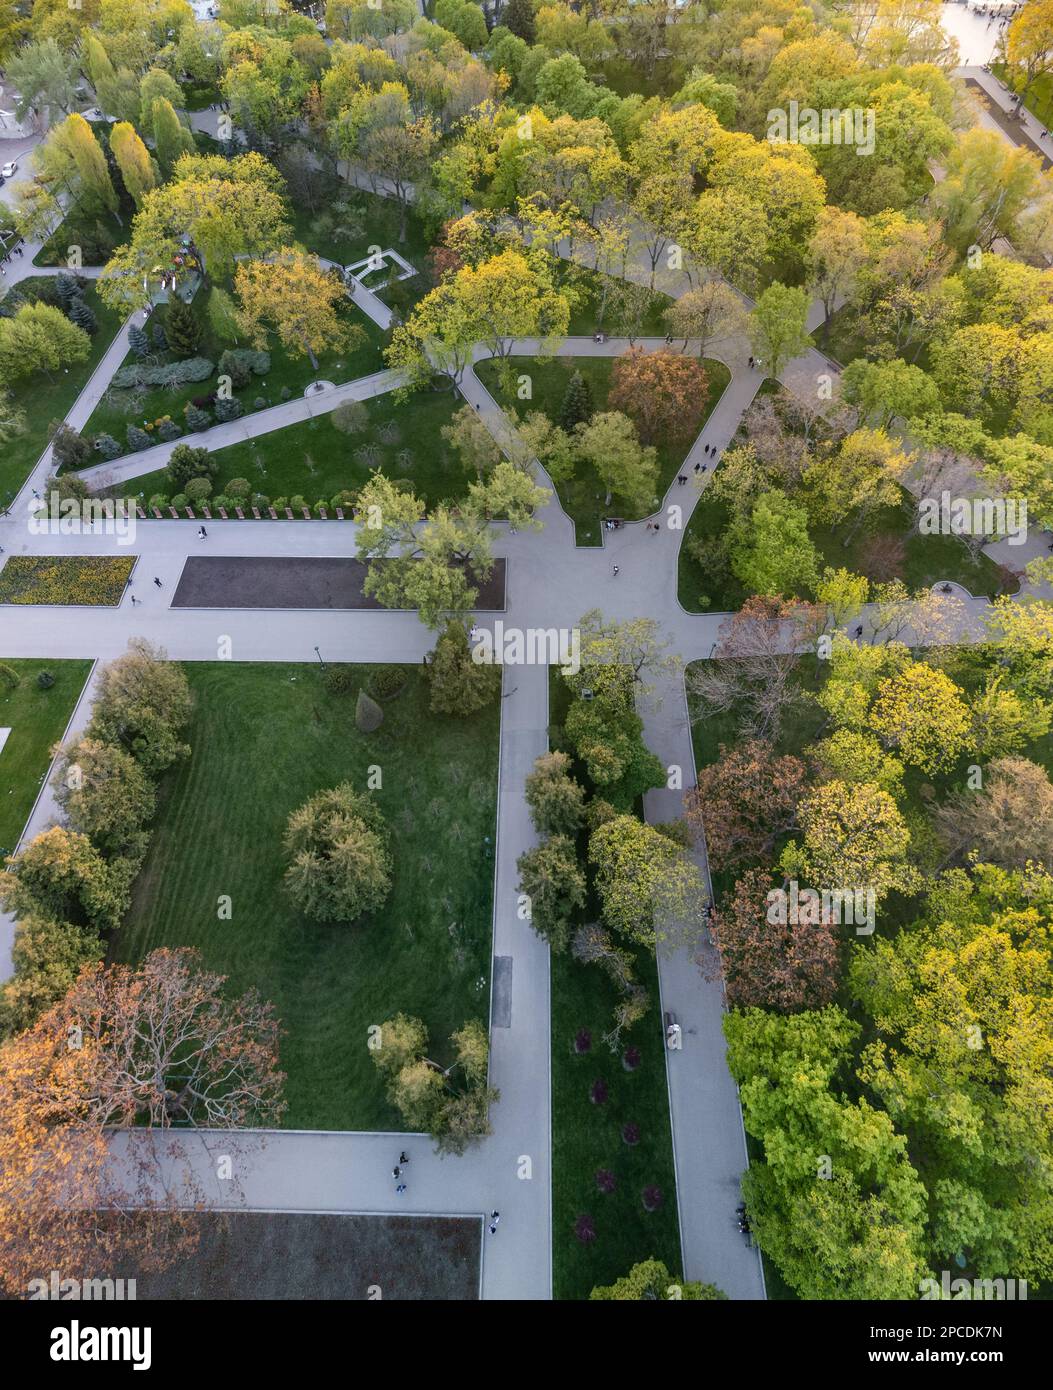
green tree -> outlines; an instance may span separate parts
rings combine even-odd
[[[86,360],[90,354],[91,347],[89,335],[65,316],[59,309],[40,301],[20,305],[10,317],[0,319],[0,372],[12,380],[41,370],[49,375],[67,365]]]
[[[733,528],[731,565],[736,575],[751,593],[772,596],[792,596],[804,589],[814,589],[818,578],[818,553],[809,536],[806,509],[776,490],[761,495],[754,507],[747,526],[738,525]]]
[[[804,289],[789,287],[774,281],[758,298],[750,320],[750,333],[756,355],[761,358],[765,370],[769,377],[777,378],[789,361],[802,354],[813,345],[807,331],[808,296]]]
[[[87,836],[102,853],[110,857],[119,855],[140,859],[150,838],[143,828],[155,809],[155,791],[144,769],[123,748],[84,737],[64,751],[54,780],[55,796],[73,829]]]
[[[587,423],[593,414],[593,405],[591,387],[580,371],[576,370],[571,375],[558,412],[558,424],[564,430],[570,433],[577,425]]]
[[[466,717],[495,702],[499,698],[501,683],[501,668],[491,662],[475,662],[463,624],[457,620],[451,620],[440,635],[429,661],[427,676],[431,694],[430,707],[433,712],[462,717]]]
[[[34,913],[98,930],[117,929],[128,906],[131,883],[137,865],[121,858],[108,863],[85,835],[56,826],[36,836],[17,856],[8,858],[6,871],[0,872],[0,905],[19,918]]]
[[[849,1061],[860,1028],[838,1007],[782,1017],[756,1008],[725,1015],[729,1068],[739,1085],[746,1128],[763,1146],[765,1162],[751,1164],[742,1188],[754,1236],[793,1289],[804,1299],[914,1299],[927,1272],[925,1256],[926,1191],[908,1156],[906,1137],[896,1132],[890,1116],[861,1099],[852,1103],[834,1090],[834,1080]]]
[[[542,834],[575,835],[583,823],[585,794],[583,788],[570,774],[571,761],[566,753],[553,751],[536,758],[533,771],[526,778],[525,795],[535,828]]]
[[[574,914],[585,906],[586,880],[577,858],[574,842],[568,835],[555,834],[523,853],[517,861],[520,891],[529,901],[531,926],[558,953],[565,951],[569,943]]]
[[[357,792],[349,782],[317,793],[290,816],[283,843],[289,862],[285,875],[285,884],[298,909],[313,920],[350,922],[380,909],[390,893],[392,864],[388,829],[379,808],[368,794]]]
[[[687,859],[682,848],[657,830],[629,815],[619,815],[594,831],[589,842],[589,860],[596,868],[596,886],[601,898],[604,922],[627,938],[653,948],[657,940],[664,940],[679,934],[688,920],[696,921],[706,897],[699,869]]]
[[[656,451],[653,446],[640,444],[634,424],[627,416],[615,410],[595,413],[590,420],[575,431],[576,449],[582,461],[594,468],[606,488],[605,505],[609,505],[615,496],[630,510],[647,512],[656,501],[655,492],[658,468]]]
[[[149,777],[158,776],[191,751],[181,737],[190,719],[192,700],[186,675],[180,666],[169,661],[163,649],[154,647],[141,637],[129,640],[128,652],[107,665],[99,676],[96,695],[86,736],[106,744],[121,746],[132,755]]]
[[[591,1301],[709,1301],[726,1300],[728,1296],[714,1285],[687,1281],[670,1274],[665,1264],[658,1260],[651,1259],[635,1264],[627,1275],[617,1280],[613,1285],[594,1287],[589,1296]]]

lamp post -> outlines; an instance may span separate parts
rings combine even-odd
[[[321,656],[319,646],[315,645],[314,649],[321,665],[323,671],[327,670],[325,661]]]

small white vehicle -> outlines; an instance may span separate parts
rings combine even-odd
[[[0,168],[0,173],[5,179],[11,177],[16,173],[18,166],[16,161],[9,161]]]

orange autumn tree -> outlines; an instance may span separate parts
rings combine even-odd
[[[230,1128],[272,1124],[281,1116],[283,1075],[278,1068],[279,1025],[272,1007],[252,991],[233,999],[224,992],[225,978],[202,970],[194,950],[155,950],[138,968],[94,966],[84,971],[64,999],[27,1030],[0,1047],[0,1286],[13,1294],[24,1293],[29,1281],[57,1270],[64,1277],[92,1277],[122,1255],[144,1269],[163,1267],[188,1250],[197,1238],[190,1212],[204,1203],[192,1180],[186,1180],[180,1194],[171,1193],[158,1168],[163,1146],[141,1141],[122,1147],[120,1161],[110,1152],[110,1130],[204,1126]],[[179,1147],[166,1140],[162,1152],[170,1160]]]
[[[645,444],[663,440],[688,440],[697,434],[708,399],[708,376],[702,365],[694,358],[664,349],[654,352],[635,347],[615,360],[607,403],[609,409],[624,412],[634,421]]]

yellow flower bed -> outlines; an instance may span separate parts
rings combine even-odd
[[[113,606],[119,602],[134,564],[133,556],[76,557],[58,557],[10,556],[0,571],[0,604]]]

